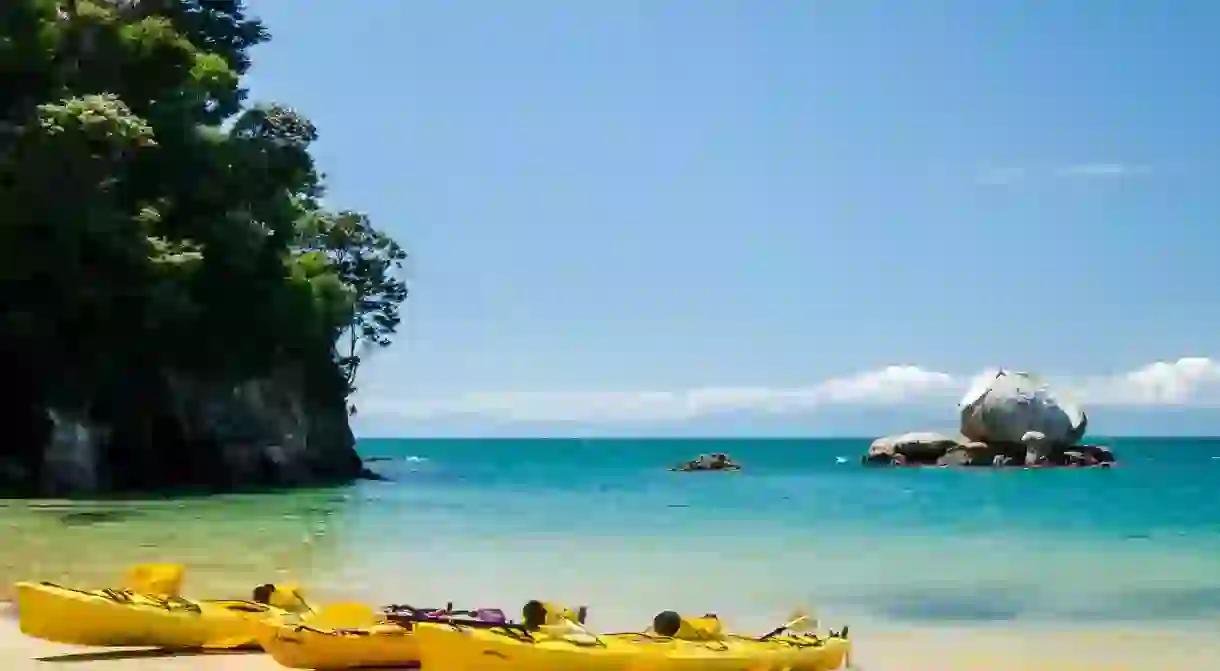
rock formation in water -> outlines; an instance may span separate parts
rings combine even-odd
[[[961,444],[960,438],[933,432],[914,432],[883,437],[876,440],[871,444],[863,459],[867,463],[897,463],[902,464],[933,463],[945,453]]]
[[[960,429],[957,435],[923,432],[901,434],[876,439],[861,459],[862,463],[877,465],[1001,466],[1082,466],[1109,465],[1115,461],[1112,451],[1102,446],[1078,444],[1087,429],[1087,415],[1078,405],[1029,374],[1001,370],[992,378],[970,390],[959,404]]]
[[[1048,444],[1064,446],[1077,443],[1083,436],[1087,427],[1087,415],[1077,404],[1059,392],[1055,392],[1039,379],[1026,373],[1000,370],[994,377],[970,390],[959,404],[961,434],[971,440],[989,443],[1022,443],[1027,433],[1037,431]]]

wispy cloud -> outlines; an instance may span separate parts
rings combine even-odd
[[[1064,166],[1057,169],[1056,174],[1062,177],[1082,177],[1109,178],[1131,176],[1150,172],[1149,166],[1099,162],[1097,163],[1086,163]]]
[[[1087,162],[1047,168],[1035,169],[1018,166],[990,166],[978,171],[975,175],[975,181],[980,184],[991,186],[1007,186],[1023,181],[1042,177],[1083,179],[1088,178],[1114,178],[1131,177],[1151,172],[1150,166],[1113,162]]]
[[[982,377],[994,375],[994,370],[967,376],[931,370],[917,366],[901,365],[826,380],[796,388],[752,387],[703,387],[675,390],[607,391],[520,391],[472,392],[445,399],[399,398],[369,394],[358,400],[362,415],[409,420],[470,416],[510,422],[570,422],[616,424],[639,422],[679,421],[732,412],[748,412],[764,414],[798,414],[826,406],[893,405],[955,401]],[[1170,362],[1156,362],[1128,372],[1079,378],[1047,377],[1050,384],[1089,406],[1220,406],[1220,360],[1190,356]]]

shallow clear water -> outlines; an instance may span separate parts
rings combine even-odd
[[[864,469],[856,461],[867,440],[739,441],[366,441],[361,451],[394,459],[374,464],[397,482],[366,484],[344,534],[346,545],[365,548],[354,568],[389,577],[392,565],[420,572],[448,562],[452,576],[427,580],[429,596],[440,599],[443,590],[477,596],[466,576],[481,575],[486,592],[514,602],[542,594],[612,606],[615,613],[648,612],[674,606],[695,611],[717,610],[771,618],[795,604],[814,603],[824,612],[883,619],[992,621],[1020,619],[1127,620],[1198,618],[1220,614],[1220,458],[1220,440],[1108,440],[1123,461],[1117,469],[1055,470]],[[725,451],[747,466],[740,473],[671,473],[665,468],[701,452]],[[390,578],[388,584],[410,585],[409,578]],[[346,579],[360,584],[360,571],[351,571]]]
[[[122,501],[0,500],[0,600],[11,597],[9,586],[15,580],[49,580],[81,585],[114,585],[122,571],[134,563],[172,561],[189,565],[188,586],[192,594],[243,596],[257,583],[304,575],[324,568],[335,555],[331,536],[325,533],[330,517],[355,493],[349,490],[305,490],[279,495],[241,495]]]
[[[1110,470],[864,469],[856,461],[867,440],[741,441],[572,440],[438,441],[364,440],[359,447],[392,482],[367,482],[336,490],[126,504],[142,513],[128,519],[67,521],[63,513],[10,506],[0,521],[4,538],[20,537],[41,548],[19,556],[6,542],[0,552],[0,569],[23,571],[34,556],[59,556],[64,575],[82,575],[80,560],[70,548],[101,548],[114,565],[140,560],[185,558],[191,563],[194,585],[247,585],[268,574],[300,576],[327,596],[416,603],[458,602],[506,606],[539,597],[593,606],[599,625],[638,626],[660,609],[726,613],[742,626],[766,627],[796,606],[812,605],[832,618],[970,622],[1200,619],[1220,615],[1220,457],[1220,440],[1110,439],[1122,463]],[[725,451],[747,467],[740,473],[671,473],[666,468],[701,452]]]

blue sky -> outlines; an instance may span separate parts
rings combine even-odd
[[[1220,272],[1214,259],[1220,221],[1220,96],[1213,82],[1220,57],[1220,4],[1200,0],[1171,3],[1071,2],[767,2],[616,0],[612,2],[383,0],[342,3],[252,0],[275,39],[255,53],[252,95],[293,105],[316,122],[322,136],[315,153],[329,180],[333,206],[365,210],[412,251],[412,293],[399,343],[370,360],[362,374],[360,431],[367,434],[662,431],[835,432],[851,426],[861,407],[951,419],[954,398],[979,371],[1000,365],[1034,370],[1080,390],[1125,430],[1158,425],[1147,406],[1209,406],[1220,397],[1220,364],[1177,359],[1218,355]],[[776,409],[800,389],[809,403]],[[1172,365],[1129,376],[1160,360]]]

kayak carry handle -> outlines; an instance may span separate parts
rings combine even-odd
[[[547,605],[537,600],[532,600],[523,607],[523,624],[528,628],[536,628],[546,623],[548,616]],[[576,618],[576,623],[582,625],[586,624],[589,608],[586,604],[577,608],[574,614]]]

